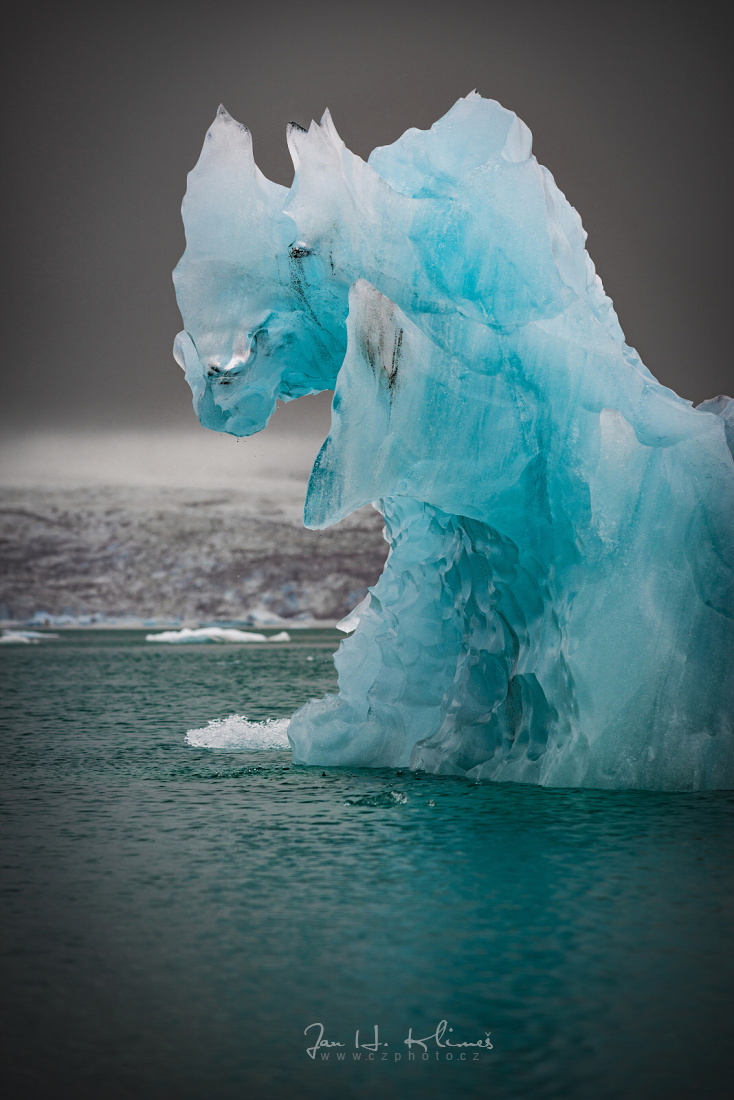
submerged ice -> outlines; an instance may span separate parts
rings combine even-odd
[[[185,328],[174,345],[204,426],[245,436],[264,427],[277,402],[334,387],[332,426],[312,471],[305,508],[306,526],[323,529],[370,501],[383,513],[390,551],[382,577],[344,625],[352,632],[336,654],[340,693],[309,703],[293,716],[287,731],[296,762],[324,765],[402,766],[487,779],[569,786],[693,789],[734,787],[734,563],[732,430],[734,402],[720,396],[696,408],[657,382],[629,345],[587,253],[581,219],[531,153],[531,134],[517,116],[472,93],[427,131],[411,130],[364,162],[345,148],[328,113],[306,131],[292,124],[287,135],[296,173],[290,190],[267,181],[254,164],[250,132],[220,108],[189,181],[183,211],[188,247],[173,276]]]

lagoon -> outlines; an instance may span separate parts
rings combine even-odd
[[[303,701],[336,688],[331,655],[341,637],[333,630],[297,630],[287,644],[146,646],[143,630],[69,630],[57,640],[0,649],[2,790],[2,1026],[6,1096],[87,1098],[387,1097],[612,1098],[728,1095],[730,1079],[728,1041],[734,986],[734,791],[679,794],[546,789],[389,770],[293,767],[287,750],[220,751],[187,744],[186,732],[236,712],[255,722],[288,717]],[[339,1046],[312,1048],[319,1032]],[[489,1031],[491,1048],[446,1045],[483,1041]],[[404,1043],[409,1034],[426,1041],[427,1050]]]

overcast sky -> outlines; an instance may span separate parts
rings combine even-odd
[[[27,6],[4,58],[5,166],[2,178],[6,247],[3,338],[5,379],[2,415],[5,428],[194,428],[188,390],[169,350],[180,324],[169,274],[185,245],[179,211],[186,180],[220,100],[253,131],[256,157],[265,174],[287,185],[292,174],[283,131],[291,118],[305,125],[328,105],[347,145],[365,158],[374,146],[394,141],[408,126],[427,127],[473,87],[518,113],[534,132],[534,150],[583,217],[593,258],[630,341],[658,379],[695,401],[732,388],[730,334],[732,310],[731,77],[727,8],[722,5],[607,4],[457,0],[449,2],[248,2],[164,3],[127,1],[119,4]]]

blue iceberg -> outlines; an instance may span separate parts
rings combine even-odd
[[[585,247],[586,236],[578,214],[532,155],[530,131],[513,113],[473,92],[427,131],[413,129],[364,161],[345,148],[328,113],[306,131],[292,124],[287,134],[296,174],[290,190],[267,181],[254,164],[250,132],[220,108],[189,181],[183,211],[188,246],[173,276],[184,325],[173,350],[192,390],[197,415],[206,427],[243,436],[264,428],[276,402],[334,387],[332,427],[312,470],[305,509],[306,526],[323,529],[370,501],[383,514],[389,553],[382,577],[342,626],[350,633],[336,654],[340,693],[309,703],[293,716],[288,732],[295,762],[321,765],[408,766],[436,773],[546,785],[683,790],[734,787],[734,465],[731,454],[734,401],[720,396],[696,408],[656,381],[625,337]]]

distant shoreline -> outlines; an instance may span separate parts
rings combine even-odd
[[[40,633],[46,632],[50,635],[62,632],[119,630],[144,631],[171,629],[180,629],[184,627],[198,628],[208,626],[219,626],[226,625],[245,630],[254,630],[267,635],[278,633],[287,627],[288,631],[309,630],[336,630],[338,620],[316,620],[291,622],[285,619],[282,624],[264,626],[241,620],[235,621],[227,620],[223,622],[169,621],[153,621],[78,623],[58,625],[54,623],[47,625],[29,620],[2,620],[0,624],[0,630],[34,630]]]
[[[363,598],[382,572],[388,548],[382,534],[383,517],[369,506],[323,532],[304,528],[299,485],[276,480],[245,484],[240,491],[112,486],[92,488],[0,489],[0,623],[31,628],[176,628],[209,625],[283,629],[298,625],[332,625],[344,618]]]

